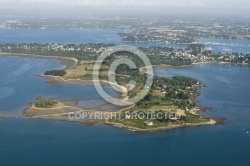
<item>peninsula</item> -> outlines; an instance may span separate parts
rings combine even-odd
[[[206,125],[216,123],[216,121],[212,119],[198,115],[198,112],[204,110],[204,108],[198,107],[195,102],[195,97],[198,95],[197,88],[204,87],[199,81],[191,78],[179,76],[176,76],[171,78],[159,77],[154,77],[153,86],[151,87],[150,92],[144,99],[137,103],[126,107],[118,107],[112,108],[112,111],[98,108],[90,110],[78,107],[75,101],[56,99],[49,99],[38,97],[36,101],[25,108],[24,112],[24,116],[28,118],[41,118],[72,121],[90,124],[97,123],[102,123],[128,129],[134,131],[151,131],[176,128],[178,127]],[[66,66],[64,70],[56,70],[48,71],[39,75],[47,78],[49,83],[86,84],[93,84],[92,76],[93,66],[95,62],[93,56],[77,58],[69,58],[65,55],[62,59],[55,56],[52,57],[46,56],[36,56],[42,58],[54,58],[64,64],[72,64]],[[130,79],[135,80],[137,83],[135,88],[127,94],[120,94],[120,98],[125,100],[137,94],[144,85],[146,78],[143,68],[147,67],[141,64],[141,62],[132,55],[126,52],[122,52],[111,56],[111,58],[105,61],[101,68],[101,71],[99,76],[103,85],[111,85],[108,81],[108,69],[113,60],[125,56],[134,60],[139,67],[136,69],[130,69],[127,67],[122,65],[117,68],[116,78],[118,83],[117,87],[125,87]],[[175,113],[182,116],[180,119],[159,119],[155,118],[151,119],[129,119],[125,117],[128,112],[147,113]],[[69,113],[80,114],[87,114],[89,115],[94,113],[105,114],[107,118],[101,119],[93,119],[89,116],[84,119],[69,119]],[[120,117],[119,119],[112,117],[114,116],[113,112],[119,113]],[[181,61],[182,64],[177,67],[187,66],[186,61]],[[165,64],[160,64],[155,67],[163,66],[174,67]],[[29,57],[29,54],[25,54],[20,56]],[[36,58],[35,54],[30,57]],[[19,55],[17,53],[13,55]]]

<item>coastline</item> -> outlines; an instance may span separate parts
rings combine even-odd
[[[162,42],[156,41],[127,41],[122,39],[122,42],[127,43],[150,43],[163,44],[178,45],[184,45],[195,44],[198,42],[184,43],[174,43],[163,41]]]
[[[72,79],[66,79],[62,77],[58,76],[47,75],[41,74],[39,74],[35,76],[43,77],[47,79],[48,79],[48,83],[53,84],[79,84],[90,85],[94,85],[94,84],[99,82],[101,86],[110,86],[112,85],[116,87],[120,91],[119,93],[119,97],[125,102],[127,101],[124,101],[128,99],[128,97],[127,92],[125,87],[115,83],[103,80],[90,80]]]
[[[31,54],[13,53],[6,53],[0,52],[0,56],[4,56],[19,57],[25,58],[42,59],[50,59],[54,60],[59,61],[60,64],[65,66],[64,70],[72,68],[76,66],[78,62],[79,61],[75,58],[62,57],[56,56],[47,56]]]
[[[167,130],[182,127],[192,126],[209,125],[213,125],[217,123],[212,119],[211,118],[209,122],[205,122],[194,124],[187,124],[167,126],[162,127],[158,127],[150,129],[142,129],[130,126],[125,126],[121,124],[105,121],[101,121],[102,124],[110,125],[126,129],[132,131],[142,131],[140,132],[150,131]],[[0,53],[0,56],[11,56],[29,58],[38,58],[51,59],[59,61],[60,63],[65,65],[65,66],[64,70],[72,68],[76,66],[78,62],[78,60],[73,58],[62,57],[52,56],[46,56],[38,55],[11,53]],[[96,80],[91,80],[69,79],[65,79],[62,77],[58,76],[54,76],[48,75],[40,74],[36,76],[47,78],[49,83],[53,83],[58,84],[62,83],[71,84],[88,84],[93,85]],[[33,118],[37,119],[38,118],[56,120],[60,120],[73,121],[69,119],[65,119],[65,114],[69,114],[67,113],[61,113],[59,114],[55,114],[29,117],[29,116],[24,116],[27,118]],[[108,81],[100,80],[101,85],[108,85],[112,84],[116,86],[118,86],[116,87],[122,89],[126,88],[122,86]],[[135,107],[132,105],[127,108],[126,108],[116,111],[119,112]],[[128,96],[124,94],[120,94],[123,100],[126,100]],[[83,112],[90,111],[88,110],[83,110],[79,108],[78,112]],[[164,66],[164,67],[173,68],[174,66],[161,65],[161,67]],[[185,66],[180,66],[183,67],[190,67],[194,65],[187,65]],[[205,110],[207,108],[199,107],[199,109]],[[86,122],[80,121],[75,121],[73,122],[79,122],[84,123]],[[25,108],[25,110],[27,109],[32,105],[30,105]],[[100,123],[97,121],[93,122],[96,123]],[[95,111],[99,112],[97,111],[99,110],[94,110]],[[93,112],[93,110],[90,110],[91,111]],[[66,62],[71,62],[69,63]],[[25,111],[24,114],[25,115]]]
[[[62,70],[65,70],[73,68],[77,65],[78,61],[76,58],[72,58],[55,56],[47,56],[31,54],[27,54],[9,53],[0,53],[0,56],[6,56],[21,57],[25,58],[44,59],[51,59],[61,62],[59,63],[65,66],[66,67]],[[48,79],[49,81],[49,83],[53,83],[57,84],[58,83],[77,84],[88,84],[92,85],[96,82],[99,82],[96,80],[89,80],[71,79],[66,79],[62,77],[58,76],[48,75],[40,74],[36,74],[36,76],[44,77]],[[103,80],[100,80],[101,85],[107,86],[111,85],[111,84],[115,86],[123,92],[122,96],[124,96],[124,93],[128,93],[124,90],[126,89],[125,87],[112,82],[107,81]],[[127,97],[126,95],[125,97]]]
[[[77,65],[78,61],[76,58],[61,57],[55,56],[47,56],[31,54],[27,54],[9,53],[0,53],[0,56],[9,56],[25,58],[44,59],[51,59],[61,62],[59,63],[63,65],[66,67],[62,70],[65,70],[73,68]],[[79,84],[90,85],[94,85],[95,82],[99,82],[96,80],[89,80],[71,79],[66,79],[62,77],[58,76],[49,75],[39,74],[34,75],[37,76],[47,78],[49,83],[56,84],[64,83],[67,84]],[[125,87],[115,83],[103,80],[100,80],[100,84],[105,86],[109,86],[111,85],[116,86],[117,89],[119,89],[119,91],[123,91],[123,93],[119,93],[121,99],[125,101],[128,98],[126,89]]]
[[[217,124],[216,120],[212,119],[209,120],[211,121],[199,123],[194,124],[190,123],[187,123],[179,125],[172,125],[159,127],[147,129],[143,129],[135,127],[123,125],[123,124],[111,122],[106,122],[105,124],[120,128],[122,128],[130,131],[137,132],[151,132],[165,130],[169,130],[178,128],[187,127],[191,127],[207,125],[213,125]]]
[[[195,62],[190,65],[175,66],[163,64],[159,65],[152,65],[153,69],[156,70],[172,69],[173,68],[177,69],[180,68],[185,68],[192,67],[196,65],[209,64],[224,64],[235,65],[246,66],[250,66],[250,64],[245,63],[241,64],[243,63],[239,63],[223,62]],[[141,68],[142,72],[146,70],[144,69],[147,68],[147,67],[148,66]]]

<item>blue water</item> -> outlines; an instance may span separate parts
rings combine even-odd
[[[58,165],[85,165],[89,166],[108,165],[118,165],[123,166],[132,165],[148,165],[146,166],[157,165],[163,166],[170,165],[175,165],[179,166],[184,165],[202,165],[206,166],[211,165],[235,165],[246,166],[250,164],[249,157],[249,147],[250,143],[249,138],[242,130],[236,130],[226,126],[220,127],[211,126],[186,128],[150,133],[136,133],[104,125],[86,126],[76,123],[42,120],[8,119],[0,120],[0,148],[1,156],[0,165],[49,165],[53,166]]]
[[[145,47],[156,46],[165,47],[184,48],[187,46],[185,45],[169,44],[149,43],[122,42],[120,37],[116,33],[123,32],[128,32],[124,30],[110,29],[0,29],[0,43],[53,43],[70,44],[93,43],[117,44],[124,44],[133,46],[138,47]]]
[[[69,99],[101,99],[101,98],[96,91],[93,85],[67,84],[51,84],[47,83],[46,79],[41,77],[35,76],[33,75],[43,73],[48,70],[59,69],[65,68],[61,65],[60,65],[58,61],[45,59],[34,59],[4,56],[0,56],[0,70],[1,74],[0,81],[0,115],[15,116],[22,116],[22,110],[30,103],[34,101],[38,96],[50,98]],[[116,96],[118,95],[108,87],[104,87],[105,91],[109,94]]]
[[[137,47],[148,47],[152,46],[163,47],[167,47],[179,49],[183,49],[188,46],[185,44],[179,44],[157,43],[148,42],[146,43],[122,42],[121,39],[116,33],[123,32],[129,32],[125,30],[115,29],[0,29],[0,43],[55,43],[70,44],[93,43],[100,43],[124,45],[129,45]],[[243,40],[225,39],[207,38],[202,38],[197,40],[207,47],[211,47],[213,52],[229,53],[236,52],[245,54],[250,53],[250,40]]]
[[[169,76],[182,75],[198,79],[201,82],[207,87],[199,89],[201,96],[197,97],[199,104],[206,107],[213,108],[204,114],[217,117],[227,118],[227,123],[240,124],[244,129],[244,126],[249,126],[250,118],[250,102],[249,104],[250,92],[249,88],[250,82],[250,67],[246,66],[222,64],[203,64],[201,65],[197,65],[193,67],[189,67],[185,68],[177,69],[161,70],[155,71],[155,74],[159,76]]]
[[[46,30],[40,29],[1,29],[0,32],[0,43],[55,43],[70,44],[91,43],[109,43],[118,42],[120,37],[116,34],[119,32],[124,32],[121,30],[107,30],[101,29],[103,30],[97,29],[44,29]]]
[[[250,105],[249,101],[250,67],[219,65],[198,65],[190,68],[163,70],[156,71],[156,75],[163,76],[183,75],[195,77],[208,87],[200,89],[201,96],[197,98],[200,105],[213,108],[203,114],[212,116],[226,118],[226,124],[219,126],[190,127],[150,133],[136,133],[113,127],[98,124],[93,126],[86,126],[82,124],[58,121],[42,120],[33,120],[20,118],[0,119],[0,165],[110,165],[185,165],[239,165],[246,166],[250,164],[248,157],[250,152],[250,132]],[[64,90],[71,87],[63,87],[66,85],[50,85],[44,82],[43,78],[29,78],[34,72],[45,70],[45,67],[60,67],[56,61],[46,60],[34,60],[17,58],[14,60],[25,66],[29,66],[33,63],[33,68],[26,69],[26,74],[16,76],[17,81],[23,77],[28,77],[30,81],[28,88],[34,86],[37,88],[31,90],[39,92],[40,84],[49,88],[50,86]],[[8,87],[5,91],[10,91],[1,97],[5,99],[0,106],[4,105],[8,98],[12,96],[14,106],[9,105],[11,109],[20,102],[21,98],[26,98],[28,92],[21,94],[15,94]],[[0,60],[7,62],[12,62],[15,67],[12,57],[0,57]],[[16,86],[20,88],[24,86],[7,84],[11,89]],[[64,94],[55,89],[59,96]],[[48,94],[52,94],[53,90],[51,91],[43,92]],[[48,64],[44,66],[41,64]]]
[[[250,40],[243,40],[227,39],[209,38],[203,38],[199,39],[199,42],[207,47],[213,48],[212,49],[213,52],[230,53],[240,53],[249,54],[250,52]]]
[[[119,165],[123,166],[132,165],[157,165],[161,166],[172,165],[180,166],[185,165],[189,165],[198,166],[223,165],[232,166],[230,165],[250,166],[249,156],[250,152],[250,103],[249,105],[250,92],[249,88],[250,82],[250,68],[245,66],[223,65],[198,65],[188,68],[164,70],[159,70],[155,73],[160,76],[166,76],[181,75],[194,77],[208,86],[199,90],[200,95],[197,99],[199,105],[212,108],[202,114],[210,116],[226,118],[226,125],[214,126],[191,127],[176,129],[168,131],[161,131],[149,133],[136,133],[113,127],[99,124],[92,126],[86,126],[82,124],[59,121],[25,119],[21,117],[23,107],[34,100],[38,96],[62,98],[83,98],[87,99],[99,97],[95,91],[93,86],[75,85],[58,85],[48,84],[44,78],[33,76],[34,74],[41,73],[47,70],[64,68],[57,61],[42,59],[34,59],[0,56],[0,114],[20,117],[14,118],[0,119],[0,166],[25,165],[88,165]],[[47,35],[48,30],[0,30],[0,39],[2,43],[15,42],[40,42],[45,43],[49,42],[72,43],[89,42],[98,40],[103,33],[96,34],[94,29],[89,38],[85,38],[87,35],[84,30],[73,30],[63,31],[56,35],[53,30]],[[110,41],[117,40],[115,35]],[[68,35],[74,31],[75,35]],[[25,31],[22,37],[20,32]],[[83,38],[79,37],[81,31]],[[116,33],[111,32],[110,37]]]

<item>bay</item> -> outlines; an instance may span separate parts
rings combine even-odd
[[[122,165],[192,165],[196,166],[223,165],[239,165],[246,166],[250,165],[249,155],[250,151],[250,106],[249,102],[250,68],[245,66],[205,64],[187,68],[160,70],[155,71],[156,75],[165,77],[177,75],[189,76],[197,79],[207,87],[199,89],[200,95],[197,99],[199,105],[212,108],[202,114],[208,116],[226,118],[226,124],[218,126],[207,126],[180,128],[172,130],[147,133],[138,133],[100,124],[88,126],[82,124],[59,121],[26,119],[22,117],[22,111],[24,107],[38,96],[61,98],[83,98],[87,99],[99,97],[92,86],[80,85],[58,85],[48,84],[44,78],[33,76],[35,74],[54,69],[61,69],[65,67],[53,60],[24,58],[0,56],[0,113],[18,118],[10,118],[0,119],[0,165]],[[110,32],[111,38],[98,39],[109,32],[100,31],[96,36],[95,29],[86,40],[87,32],[81,31],[74,32],[76,37],[70,35],[71,30],[58,32],[58,34],[53,36],[56,30],[49,32],[41,30],[0,30],[0,43],[38,42],[45,43],[49,42],[72,43],[90,42],[115,41],[120,42],[114,32]],[[81,32],[84,37],[77,38]]]
[[[159,43],[145,42],[141,43],[133,42],[125,42],[121,41],[121,38],[116,34],[123,32],[128,32],[128,30],[114,29],[0,29],[0,43],[4,44],[9,43],[53,43],[70,44],[93,43],[100,43],[122,45],[128,45],[138,47],[149,47],[153,46],[160,47],[168,47],[178,49],[183,49],[187,47],[187,44],[181,44]],[[198,40],[200,44],[204,44],[206,47],[211,48],[212,51],[218,53],[218,52],[225,53],[239,53],[250,54],[250,40],[227,39],[209,38],[200,38],[196,40]]]
[[[101,104],[105,104],[104,100],[99,96],[95,89],[94,85],[72,84],[49,84],[45,78],[36,76],[35,75],[44,73],[45,71],[59,69],[63,69],[65,66],[60,65],[58,61],[49,59],[41,59],[27,58],[4,56],[0,56],[0,70],[1,74],[0,81],[0,114],[7,116],[22,116],[22,112],[26,106],[32,102],[34,102],[37,97],[53,98],[73,100],[77,100],[78,99],[91,101],[92,100],[96,101],[97,99],[99,100],[95,105]],[[113,96],[119,95],[109,87],[105,86],[104,88],[107,93]]]

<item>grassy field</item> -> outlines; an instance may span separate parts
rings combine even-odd
[[[90,61],[84,60],[80,60],[77,65],[74,67],[70,69],[66,70],[66,75],[63,77],[66,79],[75,79],[90,80],[92,79],[93,69],[95,61],[89,60]],[[108,66],[103,65],[100,69],[100,77],[103,76],[107,76],[108,74],[108,70],[107,72]]]

